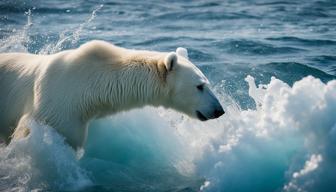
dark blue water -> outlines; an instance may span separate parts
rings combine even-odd
[[[40,159],[42,155],[50,155],[49,149],[67,147],[56,139],[55,144],[31,157],[31,161],[27,161],[27,156],[10,158],[12,148],[4,147],[1,153],[8,155],[1,159],[0,168],[0,190],[21,189],[27,191],[34,189],[58,191],[76,190],[85,191],[197,191],[201,190],[218,191],[301,191],[329,191],[336,190],[334,173],[328,173],[336,168],[335,153],[328,151],[334,144],[333,136],[326,136],[333,131],[335,115],[335,95],[329,95],[321,90],[330,81],[336,78],[336,1],[332,0],[288,1],[265,0],[227,1],[89,1],[67,0],[43,1],[5,0],[0,2],[0,52],[16,51],[46,54],[77,47],[84,42],[95,39],[101,39],[127,48],[166,51],[173,51],[178,47],[188,48],[190,58],[208,77],[221,100],[232,113],[217,121],[204,124],[189,119],[174,112],[166,112],[160,108],[160,116],[155,109],[147,109],[124,114],[110,119],[94,122],[91,126],[89,140],[86,147],[84,157],[77,161],[67,153],[58,152],[62,157],[64,163],[71,161],[70,167],[57,165],[49,169],[49,162],[42,166],[34,164],[34,158]],[[312,101],[320,102],[317,98],[325,98],[324,103],[331,108],[323,112],[313,109],[305,116],[300,116],[299,125],[285,120],[284,125],[275,120],[263,119],[250,120],[253,116],[273,115],[257,108],[254,100],[249,95],[249,86],[244,79],[248,75],[253,76],[257,84],[268,84],[272,76],[291,86],[301,82],[303,89],[312,91],[287,102],[293,105],[276,109],[273,117],[291,117],[295,110]],[[321,121],[315,128],[328,130],[324,136],[317,136],[313,143],[322,147],[313,150],[307,142],[315,134],[305,130],[315,129],[303,123]],[[311,171],[294,178],[293,173],[305,169],[305,162],[316,160],[324,163],[317,172]],[[274,134],[269,139],[259,138],[257,129],[260,124]],[[310,75],[323,82],[321,86],[314,86],[314,80],[299,81],[304,77]],[[234,142],[227,155],[220,152],[222,146],[230,142]],[[26,172],[19,168],[11,169],[10,162],[25,164]],[[295,133],[288,131],[273,131],[282,127],[301,130]],[[273,94],[275,90],[286,87],[282,85],[267,91]],[[27,176],[27,181],[22,183],[21,173]],[[327,95],[312,97],[321,92]],[[322,114],[330,118],[321,120]],[[47,177],[49,171],[54,177]],[[324,159],[319,161],[318,154]],[[77,175],[71,173],[80,170]],[[322,176],[327,179],[321,181]]]

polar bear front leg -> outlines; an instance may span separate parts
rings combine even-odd
[[[29,117],[26,113],[26,115],[22,116],[17,126],[14,131],[14,132],[11,137],[12,137],[13,140],[16,140],[21,139],[26,137],[30,134],[30,130],[28,126],[29,126]]]

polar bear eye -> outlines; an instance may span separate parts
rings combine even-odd
[[[197,89],[201,91],[205,90],[204,89],[204,84],[201,84],[197,86]]]

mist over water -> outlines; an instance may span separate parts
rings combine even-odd
[[[0,147],[0,191],[29,191],[33,190],[52,191],[212,191],[336,191],[336,150],[336,80],[336,55],[336,5],[334,1],[312,1],[306,2],[290,1],[175,1],[163,4],[153,1],[136,2],[132,1],[59,1],[0,1],[0,52],[26,52],[46,54],[77,47],[88,40],[101,39],[129,48],[165,51],[172,51],[180,46],[188,48],[191,60],[200,67],[211,82],[216,94],[225,108],[226,114],[219,119],[201,122],[170,110],[148,107],[118,114],[114,116],[92,122],[89,131],[89,138],[83,151],[75,152],[65,143],[63,138],[50,127],[31,121],[31,134],[28,138]]]

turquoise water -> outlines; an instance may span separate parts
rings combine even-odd
[[[92,122],[90,126],[88,141],[83,152],[74,152],[52,128],[32,122],[33,131],[29,138],[0,148],[0,191],[29,191],[33,190],[54,191],[230,191],[336,191],[336,153],[335,149],[336,133],[336,72],[336,2],[332,0],[326,1],[265,1],[161,1],[40,1],[6,0],[0,2],[0,52],[26,52],[46,54],[77,47],[88,40],[102,39],[127,48],[167,51],[172,51],[179,47],[188,48],[190,59],[206,74],[227,112],[222,118],[202,123],[170,110],[147,108],[135,110]],[[259,88],[255,84],[265,84]]]

